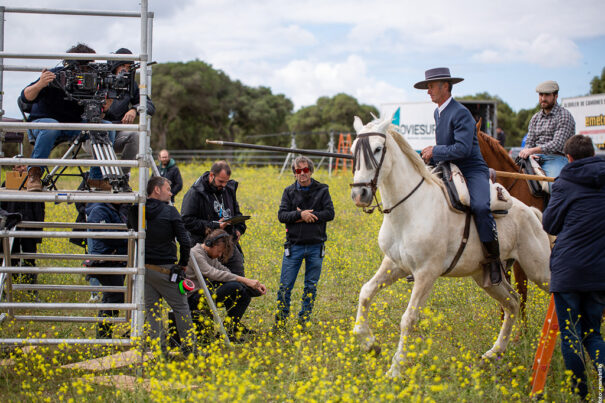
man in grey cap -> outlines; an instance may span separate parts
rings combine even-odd
[[[524,149],[520,151],[519,157],[527,158],[531,155],[536,155],[547,176],[557,178],[562,168],[568,163],[563,151],[566,140],[575,135],[575,121],[570,112],[557,104],[559,87],[557,82],[548,80],[538,85],[535,90],[539,95],[539,101],[541,110],[534,115],[529,123],[528,134]]]
[[[425,71],[425,80],[413,85],[418,89],[427,89],[432,101],[439,106],[434,113],[436,125],[436,145],[427,147],[422,150],[421,156],[425,162],[452,162],[459,167],[466,180],[470,196],[470,206],[480,238],[487,256],[484,262],[484,270],[489,271],[491,285],[498,285],[502,279],[502,268],[499,256],[499,245],[496,224],[490,209],[490,198],[489,169],[483,158],[478,145],[475,122],[469,110],[454,99],[451,94],[453,84],[463,81],[462,78],[451,77],[449,68],[435,68]]]

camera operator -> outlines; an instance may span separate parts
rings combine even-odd
[[[31,105],[31,109],[29,117],[29,122],[56,123],[82,123],[83,106],[76,101],[67,99],[64,89],[58,85],[51,85],[56,82],[57,74],[68,66],[78,66],[81,71],[86,71],[89,60],[76,60],[74,61],[64,61],[65,66],[42,71],[40,78],[25,88],[20,95],[20,99],[23,103]],[[29,132],[29,142],[35,145],[30,158],[43,159],[48,158],[53,147],[60,142],[70,141],[77,137],[80,131],[76,130],[33,129]],[[28,191],[42,191],[41,175],[43,166],[29,166],[28,171],[28,177],[26,187]],[[107,180],[103,181],[100,167],[91,167],[88,183],[90,187],[94,187],[100,190],[112,190]],[[96,53],[92,48],[80,43],[67,50],[67,53]],[[115,132],[109,130],[109,137],[112,143],[115,137]]]
[[[138,113],[137,109],[139,105],[140,94],[138,85],[135,80],[132,93],[126,93],[121,97],[113,102],[105,114],[105,119],[117,124],[133,124]],[[139,136],[138,132],[130,131],[118,131],[115,138],[114,147],[115,152],[122,154],[121,159],[126,160],[134,160],[138,154],[139,142]],[[130,72],[135,73],[131,70],[133,63],[132,61],[112,61],[111,72],[117,76]],[[147,114],[151,116],[155,113],[155,107],[149,97],[147,97]],[[124,48],[120,48],[114,54],[132,54],[131,50]],[[122,170],[126,175],[130,175],[130,167],[123,167]]]

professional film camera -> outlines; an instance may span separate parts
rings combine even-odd
[[[134,65],[128,70],[119,74],[112,73],[115,63],[111,62],[103,63],[87,63],[75,60],[68,60],[62,70],[56,71],[56,77],[51,85],[61,89],[65,92],[67,100],[75,101],[83,107],[82,120],[89,123],[102,123],[103,108],[114,99],[120,99],[128,94],[134,98],[135,87],[135,75],[138,64]],[[92,154],[96,160],[117,160],[108,132],[91,130],[83,133],[83,137],[90,140]],[[128,187],[128,178],[120,167],[100,166],[104,179],[108,179],[114,191]]]

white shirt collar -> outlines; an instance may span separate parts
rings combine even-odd
[[[448,105],[451,101],[452,100],[452,96],[450,96],[442,105],[438,107],[438,111],[439,115],[440,116],[442,112]]]

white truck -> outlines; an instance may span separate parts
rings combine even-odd
[[[591,137],[595,146],[600,150],[605,150],[605,94],[596,94],[587,96],[561,99],[561,106],[569,110],[574,118],[576,127],[576,134],[580,134],[587,135]]]
[[[401,102],[397,103],[385,103],[380,106],[380,114],[381,118],[392,118],[393,124],[397,126],[406,139],[415,150],[420,151],[426,146],[435,145],[435,123],[433,114],[436,108],[436,104],[431,102]],[[469,100],[456,100],[469,109],[476,120],[482,117],[482,125],[481,130],[490,135],[495,137],[495,130],[497,126],[497,101]]]

